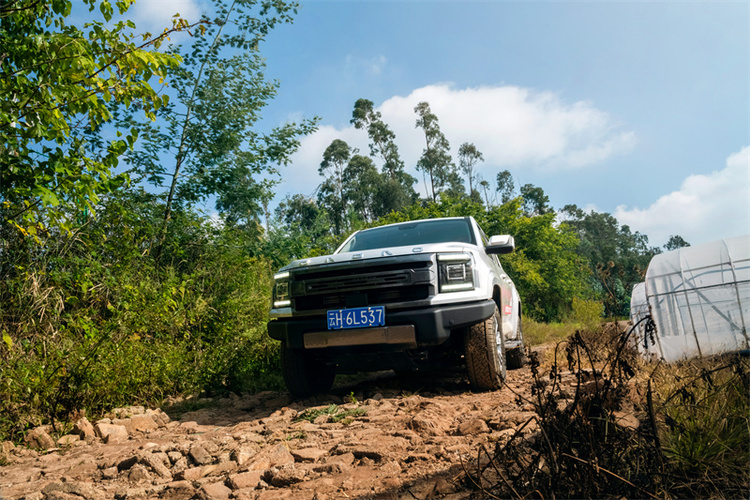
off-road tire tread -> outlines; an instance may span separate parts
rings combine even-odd
[[[496,356],[496,344],[493,326],[493,321],[499,321],[499,312],[496,306],[495,312],[491,317],[468,328],[465,337],[465,355],[468,374],[472,389],[479,391],[496,390],[501,388],[506,373],[495,373],[493,356]],[[501,356],[501,363],[505,364],[504,350]]]
[[[526,364],[527,358],[525,352],[525,348],[522,346],[517,348],[511,349],[506,352],[506,365],[507,369],[513,370],[522,368]]]
[[[506,351],[506,365],[507,369],[513,369],[511,370],[519,369],[526,365],[527,359],[525,348],[523,344],[523,340],[522,319],[519,314],[517,329],[518,327],[518,336],[521,343],[520,347]]]

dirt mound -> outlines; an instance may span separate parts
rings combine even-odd
[[[172,421],[165,413],[136,407],[116,410],[110,418],[91,423],[79,421],[73,432],[55,442],[43,428],[33,446],[49,449],[38,451],[22,447],[4,450],[9,464],[0,469],[0,499],[114,499],[224,499],[431,498],[465,498],[470,495],[463,482],[463,465],[475,457],[480,445],[505,441],[533,415],[532,407],[519,401],[518,395],[528,398],[532,380],[527,368],[508,372],[507,384],[498,392],[472,393],[464,373],[458,371],[438,378],[433,374],[398,379],[390,372],[376,375],[363,382],[340,385],[331,394],[294,402],[286,393],[271,392],[199,402],[204,407],[184,414]]]

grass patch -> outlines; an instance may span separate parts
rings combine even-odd
[[[750,498],[750,359],[734,356],[692,361],[679,364],[645,363],[631,347],[627,335],[621,335],[616,328],[605,327],[592,331],[578,331],[552,349],[553,359],[548,367],[542,366],[536,353],[532,354],[530,365],[533,377],[532,397],[518,404],[533,406],[535,414],[508,440],[497,441],[494,450],[481,446],[474,463],[467,470],[467,485],[481,492],[484,498]]]
[[[558,342],[564,340],[576,330],[577,325],[572,323],[541,323],[525,316],[522,323],[523,325],[523,334],[525,342],[529,345],[536,346],[553,342]]]
[[[306,420],[312,423],[321,416],[326,416],[326,423],[349,423],[355,418],[367,414],[367,409],[358,407],[349,409],[343,408],[335,404],[331,404],[326,407],[320,408],[310,408],[301,413],[295,418],[295,422]]]

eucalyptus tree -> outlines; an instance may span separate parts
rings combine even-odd
[[[361,220],[367,223],[372,222],[380,215],[382,209],[379,196],[385,179],[377,170],[371,158],[355,154],[349,161],[343,173],[344,194],[351,203],[352,207]]]
[[[476,177],[474,173],[474,168],[479,161],[484,161],[484,155],[478,150],[474,144],[466,142],[460,145],[458,153],[459,159],[459,165],[464,174],[466,174],[469,184],[469,195],[472,196],[474,192],[473,183]]]
[[[180,61],[179,55],[158,52],[161,42],[173,31],[189,28],[185,20],[176,18],[174,26],[157,37],[145,36],[137,41],[133,32],[135,25],[129,21],[112,22],[115,11],[124,15],[134,1],[84,0],[80,3],[91,11],[98,10],[103,18],[78,27],[70,19],[73,2],[69,0],[52,1],[13,0],[0,3],[0,213],[3,228],[13,226],[25,233],[35,234],[38,228],[55,227],[69,231],[78,211],[95,209],[99,196],[126,182],[126,176],[112,174],[119,157],[135,142],[136,131],[129,129],[112,140],[101,141],[102,148],[94,152],[87,143],[86,132],[96,129],[113,118],[107,103],[137,106],[148,120],[166,103],[166,96],[158,94],[151,86],[152,78],[166,78]]]
[[[479,183],[480,188],[481,187],[484,194],[485,204],[486,202],[487,211],[491,210],[490,209],[490,205],[489,192],[490,186],[489,182],[485,180],[481,180]]]
[[[381,113],[375,110],[373,102],[362,97],[356,101],[350,122],[358,129],[365,129],[371,141],[369,145],[371,156],[382,159],[383,187],[376,196],[379,207],[378,212],[384,214],[394,210],[399,210],[407,206],[415,200],[417,196],[413,188],[416,179],[404,170],[404,163],[400,157],[395,140],[395,134],[382,119]]]
[[[356,154],[357,150],[349,147],[347,143],[340,139],[334,139],[324,152],[322,161],[319,168],[319,174],[325,178],[323,182],[318,189],[318,202],[329,211],[330,215],[334,222],[335,234],[339,235],[343,232],[348,202],[344,188],[344,171],[352,154]]]
[[[440,129],[437,116],[432,112],[428,102],[421,102],[413,109],[418,116],[416,123],[416,128],[421,128],[424,133],[426,145],[420,158],[417,163],[417,170],[428,176],[430,180],[428,196],[431,196],[433,202],[437,201],[437,196],[443,189],[446,183],[451,180],[451,174],[456,170],[449,152],[450,146],[448,141]]]
[[[526,184],[521,187],[522,206],[525,213],[530,216],[538,215],[542,215],[553,212],[553,210],[549,204],[549,198],[541,187],[535,186],[531,184]]]
[[[679,235],[670,235],[668,242],[662,247],[666,250],[669,251],[691,246],[684,238]]]
[[[497,174],[497,186],[496,191],[500,193],[501,197],[501,203],[506,203],[515,197],[514,195],[515,191],[514,181],[511,173],[507,170],[503,170]]]
[[[165,83],[169,85],[172,98],[169,105],[161,108],[155,122],[136,121],[141,138],[138,149],[129,157],[134,172],[153,184],[166,190],[161,240],[165,238],[168,223],[175,205],[193,203],[217,194],[218,207],[224,211],[244,214],[243,219],[259,217],[264,200],[272,196],[272,188],[279,176],[279,166],[288,164],[291,155],[299,145],[299,136],[314,131],[316,119],[281,125],[266,133],[257,130],[262,108],[275,97],[280,83],[267,80],[264,74],[265,65],[259,47],[271,29],[281,23],[291,23],[299,5],[281,0],[212,0],[211,11],[202,14],[203,32],[194,34],[186,43],[172,48],[173,53],[183,58],[183,64]],[[134,121],[129,114],[125,120]],[[261,203],[251,203],[255,198]]]

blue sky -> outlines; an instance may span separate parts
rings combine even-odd
[[[277,202],[290,193],[312,194],[320,179],[317,172],[324,148],[337,137],[367,153],[367,136],[349,125],[354,102],[360,97],[372,100],[392,129],[408,170],[421,179],[413,167],[423,147],[423,139],[414,127],[413,106],[427,99],[455,153],[462,142],[473,142],[486,157],[477,172],[494,186],[497,172],[507,168],[519,184],[531,183],[543,187],[555,209],[570,203],[614,214],[620,222],[649,235],[651,244],[662,245],[671,234],[680,234],[693,244],[750,233],[750,12],[749,2],[628,2],[304,1],[294,24],[275,28],[261,49],[267,60],[267,76],[281,81],[279,95],[264,111],[264,127],[311,116],[321,116],[321,130],[305,139],[277,192]],[[139,29],[160,30],[173,12],[196,18],[206,3],[201,0],[138,0],[131,12]]]

